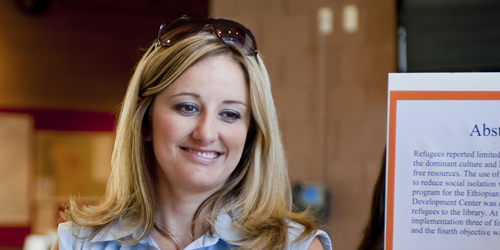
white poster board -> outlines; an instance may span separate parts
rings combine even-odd
[[[27,226],[30,222],[30,204],[32,197],[30,190],[33,184],[33,136],[34,130],[31,116],[23,114],[0,113],[0,212],[0,226]]]
[[[500,239],[500,73],[402,73],[389,75],[389,84],[386,212],[386,225],[385,246],[387,250],[480,249],[499,249]]]

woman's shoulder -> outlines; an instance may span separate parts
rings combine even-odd
[[[93,249],[91,250],[108,249],[113,248],[113,246],[121,246],[117,239],[124,239],[128,237],[135,237],[134,232],[129,229],[112,225],[108,228],[106,228],[96,231],[94,229],[87,227],[83,227],[70,222],[59,223],[57,235],[58,234],[59,249]],[[149,243],[147,244],[141,244],[135,245],[136,249],[142,249],[141,246],[150,246],[149,242],[145,239],[140,243]]]
[[[319,240],[324,250],[332,250],[332,244],[329,236],[325,232],[321,230],[317,230],[312,234],[308,237],[297,240],[304,231],[304,227],[303,225],[288,219],[285,219],[288,227],[287,242],[288,248],[287,246],[286,250],[301,250],[308,249],[311,244],[316,237]],[[241,236],[238,232],[233,229],[231,225],[234,219],[229,213],[220,213],[217,218],[215,222],[215,232],[222,240],[230,242],[237,242],[242,240]],[[232,215],[237,214],[233,212]]]
[[[332,244],[329,236],[322,230],[317,230],[311,235],[298,241],[297,240],[304,230],[304,227],[300,224],[289,220],[288,225],[289,226],[288,233],[288,243],[289,247],[288,250],[308,249],[311,244],[316,237],[319,240],[324,250],[332,250]]]
[[[59,249],[74,249],[75,245],[76,245],[77,241],[87,238],[90,234],[91,230],[87,228],[78,226],[75,224],[71,222],[65,222],[59,224],[57,232],[59,245]]]

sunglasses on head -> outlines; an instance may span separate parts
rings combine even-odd
[[[205,18],[188,17],[184,16],[167,22],[161,25],[159,32],[156,46],[164,46],[168,47],[172,46],[189,35],[199,34],[203,32],[212,32],[218,36],[225,44],[234,45],[241,49],[244,54],[251,56],[255,56],[257,53],[257,47],[254,35],[249,29],[238,23],[227,19]]]

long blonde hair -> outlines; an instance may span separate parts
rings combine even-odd
[[[238,245],[240,249],[280,249],[286,246],[288,230],[287,220],[294,221],[304,226],[304,231],[299,239],[312,234],[316,228],[311,217],[306,213],[292,213],[291,191],[276,111],[272,97],[269,77],[260,56],[246,56],[238,48],[225,44],[214,34],[204,33],[185,38],[170,48],[152,46],[139,62],[131,79],[123,102],[118,122],[112,160],[112,169],[105,196],[98,205],[79,207],[73,199],[62,217],[80,226],[92,228],[95,233],[109,227],[115,222],[137,228],[136,238],[127,241],[126,244],[135,244],[148,235],[155,226],[155,209],[157,205],[157,199],[155,187],[155,162],[151,144],[144,141],[144,136],[150,128],[150,108],[156,94],[168,86],[192,65],[206,57],[223,53],[230,53],[241,65],[247,75],[251,105],[251,123],[242,157],[238,165],[222,188],[203,202],[194,218],[198,217],[202,208],[208,208],[208,214],[203,217],[211,225],[210,232],[214,232],[214,222],[222,207],[227,211],[236,211],[231,227],[240,234],[242,241],[230,243]],[[165,234],[175,244],[175,240]]]

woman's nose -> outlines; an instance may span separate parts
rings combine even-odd
[[[212,115],[208,114],[204,114],[200,116],[199,116],[197,120],[196,126],[193,132],[193,138],[198,141],[204,145],[210,144],[218,139],[218,132],[216,123],[215,119]]]

